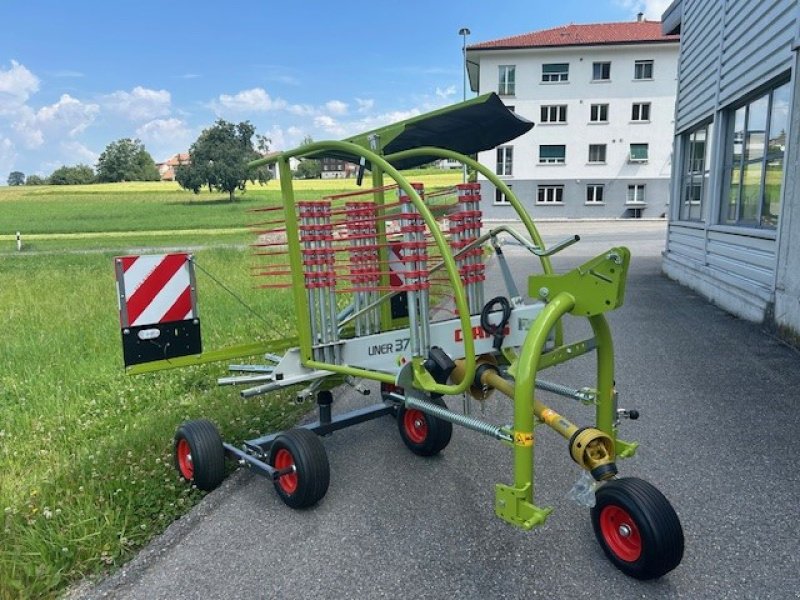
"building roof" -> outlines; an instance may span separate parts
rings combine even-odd
[[[513,36],[467,46],[467,50],[484,50],[553,47],[625,44],[660,43],[679,42],[679,35],[663,35],[660,21],[641,20],[642,21],[589,24],[576,25],[572,24]]]

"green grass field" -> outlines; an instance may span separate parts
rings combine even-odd
[[[200,266],[219,277],[270,323],[268,327],[199,270],[198,277],[204,344],[207,349],[293,334],[294,306],[287,292],[257,289],[249,273],[253,258],[247,246],[253,239],[244,227],[248,208],[279,201],[273,181],[264,190],[256,188],[231,205],[212,195],[192,196],[170,184],[125,184],[74,187],[0,188],[0,384],[0,508],[4,513],[0,538],[0,599],[54,597],[74,580],[118,566],[201,497],[179,479],[171,462],[171,439],[180,421],[203,416],[217,422],[225,438],[235,443],[261,432],[287,428],[309,409],[272,394],[242,402],[233,389],[216,387],[215,378],[225,372],[222,364],[133,377],[123,375],[112,257],[124,252],[157,248],[192,249]],[[312,197],[354,188],[352,179],[327,182],[298,182],[301,196]],[[457,183],[459,172],[422,177],[428,186]],[[23,231],[24,251],[16,253],[13,231]]]

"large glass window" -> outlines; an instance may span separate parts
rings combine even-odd
[[[541,185],[537,187],[537,204],[563,204],[563,185],[549,185],[545,186]]]
[[[501,190],[495,187],[495,192],[494,205],[511,205],[510,201],[505,193],[501,192]],[[507,187],[513,192],[512,188],[514,187],[510,184],[507,184]]]
[[[650,121],[650,103],[632,103],[632,110],[631,121]]]
[[[542,69],[542,82],[564,82],[568,81],[569,75],[569,63],[555,63],[553,64],[543,64]]]
[[[497,153],[496,174],[504,176],[511,176],[513,172],[513,146],[499,146],[497,149]]]
[[[645,204],[645,184],[632,184],[628,185],[626,201],[626,204]]]
[[[630,146],[630,151],[629,158],[630,162],[646,162],[649,157],[649,145],[646,143],[631,143]]]
[[[541,122],[546,123],[565,123],[567,120],[567,105],[543,105],[541,108]]]
[[[681,198],[679,219],[684,220],[701,220],[703,216],[703,207],[708,193],[709,171],[709,158],[711,124],[706,124],[682,135],[683,154],[684,158],[681,174]]]
[[[565,145],[539,145],[539,163],[561,164],[565,163]]]
[[[593,72],[592,81],[605,81],[610,80],[610,74],[611,62],[593,62]]]
[[[780,211],[781,188],[788,123],[790,91],[788,82],[773,89],[731,112],[726,158],[726,192],[720,213],[720,222],[727,224],[768,228],[776,228]]]
[[[586,190],[587,191],[586,198],[586,204],[602,204],[603,202],[604,185],[600,184],[588,184]]]
[[[653,60],[636,60],[635,63],[634,79],[639,80],[648,80],[653,78]]]
[[[499,65],[499,76],[498,95],[515,95],[515,65]]]
[[[606,163],[606,144],[589,144],[589,150],[588,163]]]
[[[590,108],[590,122],[608,122],[608,112],[609,104],[592,104]]]

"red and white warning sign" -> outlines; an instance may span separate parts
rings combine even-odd
[[[200,335],[192,257],[184,252],[175,254],[127,256],[115,258],[115,266],[119,304],[119,312],[126,366],[192,354],[200,353]]]
[[[120,288],[121,309],[120,314],[122,327],[128,327],[191,319],[196,316],[193,298],[193,272],[191,259],[188,254],[155,255],[128,256],[117,258],[117,277]]]

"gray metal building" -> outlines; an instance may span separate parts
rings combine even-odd
[[[800,122],[797,64],[800,39],[798,0],[675,0],[663,15],[663,33],[681,33],[669,223],[663,270],[668,276],[700,292],[720,306],[743,318],[776,326],[791,337],[800,333],[800,184],[797,180]]]

